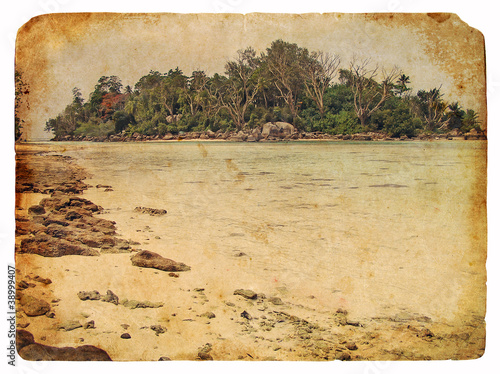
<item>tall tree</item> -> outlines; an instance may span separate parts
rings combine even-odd
[[[371,68],[369,58],[358,63],[356,60],[351,61],[349,70],[341,70],[341,80],[345,84],[349,86],[353,93],[354,99],[354,108],[362,126],[366,126],[371,115],[380,108],[385,101],[393,95],[394,83],[400,72],[399,68],[395,67],[389,72],[384,71],[386,70],[381,69],[382,80],[380,84],[375,80],[380,70],[378,66]]]
[[[324,99],[325,91],[330,85],[337,73],[338,67],[340,63],[340,56],[318,51],[320,52],[313,52],[302,60],[302,67],[301,72],[304,80],[304,84],[306,95],[315,102],[318,108],[321,118],[323,118],[325,110]]]
[[[294,120],[298,115],[298,110],[297,99],[304,87],[301,71],[305,61],[308,57],[308,49],[298,47],[295,43],[289,43],[282,40],[277,40],[272,42],[270,48],[267,48],[266,54],[262,56],[274,85],[279,93],[279,97],[282,98],[289,108]]]
[[[242,129],[245,124],[245,115],[250,104],[252,103],[260,88],[260,79],[256,73],[259,67],[260,62],[254,49],[250,47],[244,50],[238,50],[236,60],[227,62],[225,68],[228,79],[224,81],[224,84],[217,88],[215,96],[220,106],[228,111],[237,129]]]
[[[449,119],[445,117],[447,106],[443,99],[443,95],[440,90],[442,88],[434,88],[428,91],[419,90],[413,100],[413,109],[416,114],[422,118],[424,125],[424,129],[427,131],[433,131],[444,128],[448,125]]]

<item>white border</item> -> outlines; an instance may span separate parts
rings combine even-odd
[[[129,363],[27,363],[18,358],[18,367],[12,368],[7,365],[6,351],[0,351],[0,367],[7,367],[7,372],[46,373],[67,373],[70,369],[72,374],[118,370],[131,373],[139,370],[178,371],[204,370],[210,372],[227,372],[251,373],[264,370],[295,372],[309,370],[324,372],[355,373],[440,373],[444,372],[463,373],[492,373],[498,365],[495,353],[500,352],[498,315],[500,318],[499,297],[499,255],[497,250],[499,241],[499,216],[498,144],[500,96],[500,52],[498,48],[500,31],[500,23],[497,18],[500,7],[490,0],[465,1],[461,0],[375,0],[323,1],[309,0],[300,2],[288,0],[200,0],[172,2],[143,0],[139,1],[123,0],[118,1],[88,0],[83,2],[74,0],[24,0],[13,2],[2,2],[0,41],[0,72],[2,131],[0,138],[1,166],[0,225],[0,314],[0,347],[6,347],[8,326],[6,320],[6,297],[7,263],[13,263],[14,233],[14,168],[13,121],[14,89],[13,81],[14,39],[18,28],[33,16],[54,12],[179,12],[183,13],[206,12],[231,12],[235,13],[266,12],[294,13],[311,12],[453,12],[485,35],[486,41],[488,80],[489,192],[488,196],[489,224],[487,342],[486,354],[479,360],[453,362],[449,361],[372,363],[362,362],[343,363],[339,362],[318,363],[296,362],[264,363],[209,362]]]

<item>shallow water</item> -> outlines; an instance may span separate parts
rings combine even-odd
[[[250,288],[269,294],[288,294],[304,304],[314,296],[314,305],[330,309],[342,306],[356,316],[376,317],[406,311],[424,314],[436,320],[466,320],[484,315],[485,291],[485,218],[481,201],[485,180],[485,157],[484,142],[448,142],[389,142],[385,143],[315,142],[270,143],[187,142],[127,143],[53,143],[43,146],[73,157],[93,175],[87,183],[110,185],[114,191],[92,188],[85,193],[86,197],[105,208],[109,219],[116,220],[120,235],[141,242],[140,247],[186,263],[199,270],[205,283],[220,289],[221,295],[237,288]],[[138,206],[167,209],[168,214],[162,217],[152,217],[132,212]]]

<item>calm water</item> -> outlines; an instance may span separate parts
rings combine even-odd
[[[316,304],[328,308],[343,306],[359,316],[392,315],[402,310],[421,313],[436,319],[464,319],[484,313],[485,290],[484,286],[485,226],[477,198],[483,191],[477,187],[484,179],[484,142],[447,142],[358,143],[326,142],[265,144],[214,142],[138,143],[51,143],[50,148],[74,157],[94,175],[89,184],[111,184],[113,192],[92,188],[85,195],[108,210],[108,218],[116,220],[121,235],[148,243],[148,248],[189,264],[207,274],[207,283],[220,281],[221,292],[234,289],[234,284],[267,292],[282,292],[303,302],[313,294]],[[151,217],[132,213],[136,206],[168,209],[165,217]],[[144,239],[149,229],[151,238]],[[239,251],[248,255],[238,257]]]

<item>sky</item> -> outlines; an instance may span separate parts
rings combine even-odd
[[[225,63],[236,56],[237,50],[252,46],[259,53],[264,51],[274,39],[282,39],[313,51],[319,50],[340,55],[344,69],[354,59],[370,59],[372,65],[389,70],[396,66],[410,77],[414,90],[441,87],[447,101],[459,101],[462,107],[476,110],[484,124],[486,119],[485,96],[484,39],[480,32],[470,27],[454,14],[342,14],[338,13],[272,14],[257,13],[245,14],[125,14],[82,13],[76,14],[48,14],[33,18],[19,29],[16,44],[16,69],[21,71],[30,88],[28,97],[29,109],[24,114],[26,140],[49,139],[52,135],[44,131],[45,122],[59,113],[71,102],[73,86],[80,88],[86,100],[100,76],[118,75],[125,86],[134,84],[151,70],[163,72],[178,66],[187,76],[194,70],[203,70],[210,74],[223,73]]]

